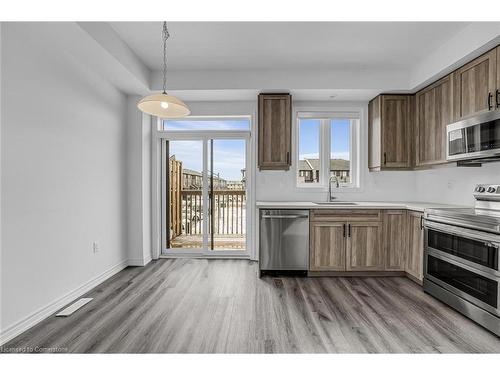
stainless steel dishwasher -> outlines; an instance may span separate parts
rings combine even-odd
[[[261,275],[268,273],[295,273],[306,274],[309,267],[309,210],[296,210],[288,209],[284,210],[260,209],[260,239],[259,250],[260,254],[259,261]]]

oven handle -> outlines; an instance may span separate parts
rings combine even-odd
[[[500,249],[500,240],[499,236],[484,232],[479,232],[460,227],[460,230],[455,229],[456,227],[448,225],[425,220],[424,223],[424,228],[429,229],[434,229],[441,232],[454,235],[461,237],[479,241],[484,243],[496,249]]]

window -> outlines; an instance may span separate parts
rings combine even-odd
[[[357,174],[358,150],[359,114],[353,113],[325,114],[317,113],[299,113],[297,117],[298,129],[297,128],[298,140],[297,186],[301,188],[326,188],[331,178],[332,184],[338,184],[339,188],[349,188],[358,187],[358,181]]]
[[[201,119],[191,116],[183,119],[169,120],[163,120],[163,130],[168,131],[221,131],[250,131],[250,120],[248,117],[234,118],[223,118],[225,117],[214,119]]]

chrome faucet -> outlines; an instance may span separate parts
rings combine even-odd
[[[336,197],[332,197],[332,189],[331,184],[332,186],[332,181],[335,181],[336,187],[337,188],[339,188],[340,187],[339,182],[339,180],[337,176],[336,175],[332,175],[329,180],[329,184],[328,185],[329,189],[328,200],[330,202],[334,199],[336,199]]]

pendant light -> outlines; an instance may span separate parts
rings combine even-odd
[[[163,25],[163,92],[159,94],[154,94],[146,96],[138,103],[138,107],[142,112],[162,118],[178,118],[188,116],[190,111],[186,104],[179,99],[173,96],[167,94],[166,89],[166,42],[170,35],[169,35],[166,22],[164,22]]]

